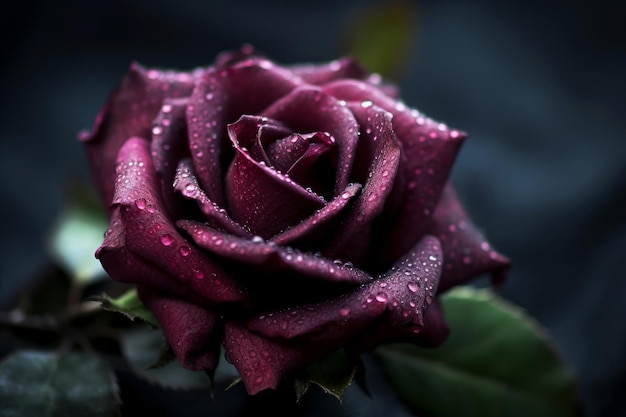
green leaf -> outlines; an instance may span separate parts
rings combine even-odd
[[[105,362],[95,355],[75,352],[60,356],[50,352],[22,350],[8,356],[0,365],[0,414],[4,417],[53,417],[70,416],[93,417],[120,416],[118,390],[113,375]]]
[[[161,330],[142,327],[124,331],[121,335],[120,340],[123,354],[126,360],[137,375],[149,382],[166,388],[179,390],[204,389],[210,388],[210,378],[203,372],[190,371],[182,367],[171,353]]]
[[[297,398],[299,401],[306,393],[312,384],[318,385],[324,391],[342,401],[344,390],[350,386],[355,376],[356,371],[360,364],[356,364],[347,357],[343,350],[339,350],[324,358],[310,365],[293,379]]]
[[[85,187],[77,187],[71,192],[69,200],[65,209],[51,231],[48,246],[51,257],[71,275],[73,279],[81,283],[86,284],[100,280],[107,276],[99,261],[95,257],[95,252],[103,240],[103,233],[108,229],[108,222],[104,211],[96,196]]]
[[[444,295],[442,299],[447,320],[451,329],[450,336],[442,346],[434,349],[422,349],[409,344],[388,345],[377,350],[389,379],[402,399],[416,412],[426,415],[442,417],[452,416],[567,417],[582,415],[581,399],[575,380],[544,330],[521,310],[488,290],[479,290],[468,287],[460,287]]]
[[[370,71],[378,73],[385,77],[397,79],[403,69],[412,49],[412,43],[415,37],[414,31],[416,20],[415,2],[407,0],[397,0],[379,3],[366,9],[353,20],[351,29],[346,35],[346,52],[354,57]]]
[[[111,311],[123,314],[130,319],[134,320],[137,318],[141,319],[155,328],[160,327],[156,319],[149,309],[145,307],[138,295],[136,288],[133,287],[117,298],[113,298],[106,294],[99,296],[92,297],[89,299],[100,302],[101,306],[104,310]]]

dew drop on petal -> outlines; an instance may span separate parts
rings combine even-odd
[[[135,201],[135,203],[136,207],[140,210],[144,210],[146,207],[146,200],[142,198],[141,198]]]
[[[204,272],[198,269],[194,269],[193,272],[193,274],[195,278],[200,280],[204,278],[205,276]]]
[[[165,246],[169,246],[174,242],[174,238],[169,234],[165,233],[167,234],[163,234],[160,238],[161,244]]]
[[[346,305],[346,306],[341,307],[341,308],[339,311],[340,315],[344,317],[348,316],[351,312],[351,311],[350,307]]]
[[[376,298],[376,301],[380,302],[384,302],[383,303],[388,301],[388,297],[386,293],[381,292],[377,294],[375,298]]]
[[[419,287],[419,285],[415,282],[409,282],[407,285],[407,287],[411,292],[415,293],[418,291]]]
[[[189,255],[191,250],[190,249],[189,247],[185,246],[181,246],[179,250],[179,252],[181,255],[181,256],[185,257]]]

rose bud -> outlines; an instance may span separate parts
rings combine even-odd
[[[510,261],[493,249],[467,216],[448,178],[466,134],[433,120],[404,104],[395,88],[348,57],[325,64],[282,66],[246,46],[239,51],[221,53],[211,66],[188,72],[148,70],[134,63],[98,117],[91,133],[81,134],[99,192],[109,208],[110,228],[96,255],[113,280],[136,285],[142,301],[153,312],[181,365],[192,370],[215,370],[222,347],[235,366],[250,394],[274,388],[296,371],[342,348],[348,355],[359,355],[385,343],[408,342],[431,347],[443,342],[449,332],[437,296],[446,290],[488,272],[497,283],[504,280]]]

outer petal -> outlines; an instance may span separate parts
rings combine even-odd
[[[148,142],[140,138],[130,138],[120,150],[118,158],[118,177],[115,184],[114,208],[119,210],[119,223],[116,227],[122,231],[124,240],[117,239],[117,243],[107,239],[97,253],[106,269],[114,279],[152,285],[165,291],[172,287],[172,281],[179,287],[188,288],[192,298],[199,296],[210,302],[217,303],[245,301],[245,295],[237,283],[228,276],[191,243],[185,240],[177,231],[164,211],[163,202],[159,194],[160,184],[150,158]],[[133,262],[139,258],[143,262]],[[128,258],[128,253],[132,253],[132,257]]]
[[[322,85],[335,80],[350,78],[364,80],[369,74],[356,60],[350,57],[345,57],[340,59],[319,65],[315,64],[308,64],[291,66],[288,68],[308,83],[316,85]]]
[[[132,136],[150,137],[150,131],[153,120],[157,114],[165,98],[185,97],[190,94],[195,80],[199,75],[198,71],[190,73],[180,72],[163,72],[152,69],[148,71],[134,62],[120,84],[110,97],[107,103],[98,116],[91,133],[82,132],[79,137],[84,141],[93,174],[105,204],[110,204],[114,192],[113,186],[116,175],[115,170],[117,153],[125,141]]]
[[[315,87],[304,86],[298,88],[263,111],[263,115],[279,120],[289,127],[294,131],[303,133],[321,131],[329,133],[335,140],[338,153],[338,161],[336,165],[336,177],[334,191],[335,195],[342,191],[348,184],[358,142],[358,125],[351,112],[339,101]]]
[[[247,392],[252,395],[266,389],[276,389],[284,377],[298,367],[299,364],[305,364],[314,360],[320,354],[309,345],[300,345],[296,343],[280,343],[249,331],[245,328],[233,322],[227,322],[225,327],[224,346],[227,356],[237,369],[246,387]]]
[[[218,316],[213,312],[188,301],[184,301],[156,291],[146,286],[138,286],[138,293],[144,304],[152,311],[162,328],[166,339],[180,363],[183,367],[194,371],[207,370],[214,370],[218,363],[223,330],[218,322]]]
[[[183,158],[189,156],[189,148],[185,115],[188,98],[180,99],[166,99],[153,123],[152,132],[152,138],[150,146],[152,159],[155,169],[161,180],[162,195],[169,213],[178,216],[181,212],[180,204],[172,185],[178,161]]]
[[[283,338],[288,339],[305,337],[309,342],[314,342],[318,349],[331,348],[337,348],[372,324],[375,319],[382,319],[387,333],[397,336],[419,332],[424,324],[424,313],[435,297],[442,265],[441,247],[436,237],[428,236],[422,239],[406,256],[397,262],[391,270],[374,281],[362,286],[358,290],[331,300],[261,315],[249,321],[246,325],[252,331],[263,334],[271,338]],[[386,312],[385,316],[381,317],[382,312]]]
[[[472,222],[460,202],[452,184],[448,183],[433,216],[428,232],[438,236],[442,244],[444,252],[444,266],[439,292],[444,291],[454,286],[461,284],[481,274],[490,273],[495,284],[499,285],[503,283],[510,268],[510,260],[493,249],[482,234]]]
[[[366,83],[350,80],[341,80],[324,86],[324,90],[340,99],[359,102],[365,100],[370,101],[393,114],[393,128],[403,148],[403,161],[401,165],[401,175],[405,199],[387,240],[385,259],[390,260],[395,259],[407,250],[415,243],[415,239],[423,234],[451,170],[457,154],[466,135],[462,132],[449,129],[445,124],[436,122],[421,114],[416,110],[410,109],[403,103],[383,93],[378,89]]]
[[[303,306],[288,310],[261,315],[243,325],[227,323],[224,342],[227,353],[240,373],[249,393],[253,394],[263,389],[275,388],[282,379],[290,373],[344,346],[362,333],[369,333],[371,326],[383,321],[379,327],[386,330],[384,337],[396,337],[406,334],[414,335],[419,332],[424,323],[424,314],[434,295],[441,266],[441,252],[436,238],[427,237],[387,274],[376,281],[361,287],[357,291],[330,301]],[[382,340],[370,340],[370,342],[382,342]]]

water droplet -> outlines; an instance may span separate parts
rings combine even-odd
[[[367,108],[372,106],[373,105],[372,101],[368,100],[365,100],[361,102],[361,106],[364,108]]]
[[[195,278],[200,280],[204,278],[205,276],[204,272],[198,269],[194,269],[193,272],[193,274]]]
[[[161,243],[165,246],[170,246],[174,241],[174,237],[173,239],[172,235],[165,233],[167,234],[163,234],[160,238]]]
[[[339,310],[340,315],[344,317],[348,316],[351,312],[351,311],[350,307],[346,305],[346,306],[341,307],[340,312]]]
[[[407,285],[407,287],[411,292],[416,293],[419,289],[419,284],[415,282],[409,282]]]
[[[188,246],[181,246],[179,250],[179,253],[184,257],[188,256],[190,254],[191,250]]]
[[[260,236],[255,236],[251,239],[253,243],[263,243],[264,241],[264,239]]]
[[[141,198],[135,201],[135,203],[136,207],[140,210],[144,210],[146,207],[146,200],[143,198]]]
[[[152,130],[152,133],[155,135],[159,135],[161,134],[163,130],[161,126],[154,126]]]
[[[376,297],[375,297],[378,302],[386,302],[388,301],[388,297],[386,293],[381,292],[377,294]]]

